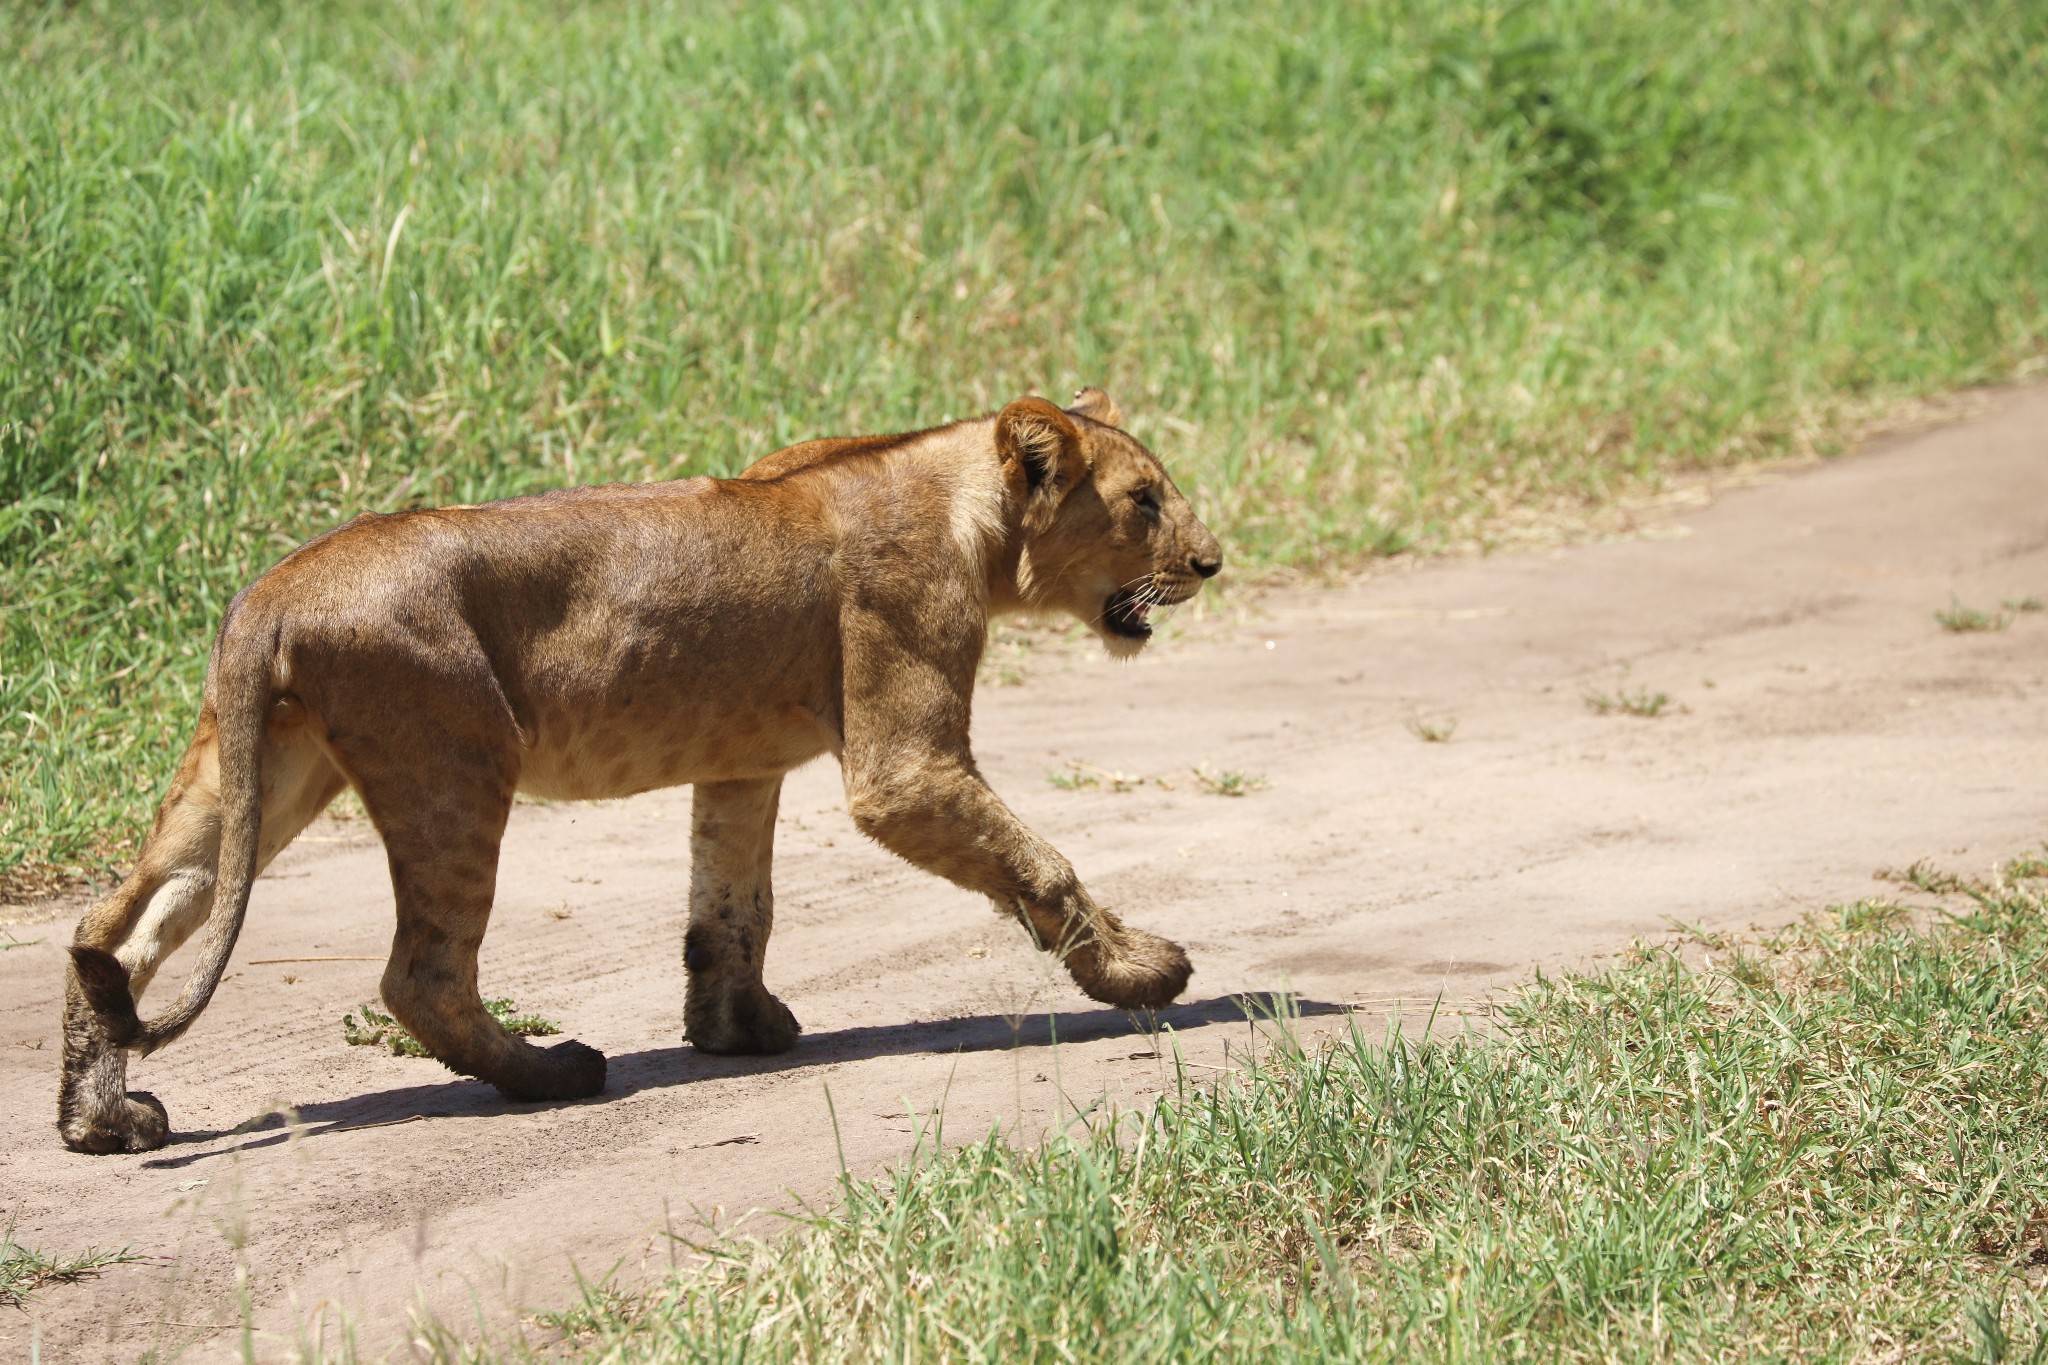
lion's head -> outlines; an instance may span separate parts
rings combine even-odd
[[[1026,499],[1023,543],[1016,575],[1020,597],[1033,608],[1067,612],[1088,623],[1114,657],[1133,657],[1152,635],[1151,610],[1188,601],[1222,566],[1222,551],[1216,537],[1202,524],[1155,456],[1120,428],[1122,414],[1105,392],[1089,387],[1064,411],[1042,398],[1019,399],[1002,410],[996,424],[996,447],[1011,487]]]

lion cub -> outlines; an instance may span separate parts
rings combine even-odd
[[[592,1096],[605,1086],[604,1055],[573,1040],[542,1049],[507,1034],[481,1006],[476,976],[502,835],[515,791],[576,800],[694,784],[692,893],[684,950],[686,1039],[711,1053],[774,1053],[793,1046],[800,1028],[761,977],[772,921],[770,851],[782,774],[828,750],[839,759],[857,827],[907,860],[986,896],[1028,925],[1092,998],[1125,1008],[1165,1005],[1182,991],[1192,968],[1177,945],[1127,926],[1092,901],[1067,860],[1018,821],[978,775],[967,737],[973,688],[990,616],[1019,610],[1063,611],[1086,621],[1114,656],[1134,655],[1150,637],[1149,610],[1189,599],[1221,566],[1220,546],[1101,390],[1085,389],[1069,409],[1023,397],[995,415],[907,435],[809,441],[768,456],[735,479],[578,488],[484,505],[363,516],[300,547],[233,599],[214,645],[198,725],[131,876],[80,921],[68,976],[59,1132],[71,1148],[96,1153],[155,1149],[168,1138],[168,1116],[154,1096],[125,1092],[127,1052],[147,1054],[183,1033],[215,993],[243,921],[253,878],[347,785],[358,791],[387,848],[398,922],[381,994],[393,1015],[445,1064],[525,1101]],[[199,962],[176,1003],[146,1022],[135,1006],[163,959],[203,925]]]

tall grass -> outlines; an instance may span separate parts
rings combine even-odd
[[[14,5],[0,15],[0,239],[0,873],[18,889],[120,853],[189,725],[209,634],[231,592],[297,541],[360,510],[507,494],[567,482],[732,471],[782,442],[818,433],[908,428],[1087,380],[1107,385],[1247,564],[1352,558],[1469,535],[1508,508],[1598,497],[1669,468],[1826,443],[1852,415],[1891,399],[2006,376],[2043,350],[2048,249],[2048,11],[2022,0],[1876,0],[1856,6],[1753,0],[1361,0],[1065,6],[1039,1],[795,4],[343,2],[330,5]]]
[[[641,1298],[602,1291],[555,1321],[559,1356],[615,1364],[687,1360],[902,1361],[1818,1361],[2048,1360],[2048,864],[2032,860],[1999,885],[1970,885],[1964,914],[1917,930],[1895,904],[1865,903],[1832,911],[1749,950],[1644,950],[1613,970],[1536,982],[1482,1034],[1373,1040],[1356,1030],[1333,1047],[1304,1051],[1282,1034],[1258,1064],[1216,1086],[1184,1081],[1155,1111],[1022,1152],[996,1138],[913,1163],[874,1183],[849,1182],[842,1206],[777,1244],[718,1242],[708,1269]],[[443,1339],[444,1358],[506,1359]]]

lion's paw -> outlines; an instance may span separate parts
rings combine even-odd
[[[115,1111],[72,1120],[60,1125],[60,1136],[71,1150],[95,1155],[148,1152],[161,1148],[168,1140],[169,1126],[166,1108],[154,1095],[146,1092],[133,1092],[125,1095]]]
[[[792,1013],[779,999],[760,986],[739,991],[713,1019],[693,1019],[686,1040],[703,1052],[724,1055],[774,1055],[794,1048],[802,1028]]]
[[[1192,973],[1192,965],[1181,946],[1163,938],[1141,931],[1125,929],[1113,955],[1097,949],[1075,953],[1067,959],[1070,971],[1084,992],[1097,1001],[1124,1009],[1160,1008],[1171,1003],[1183,992]]]
[[[533,1058],[520,1075],[495,1082],[497,1088],[509,1098],[521,1101],[560,1101],[587,1098],[602,1093],[606,1083],[607,1063],[604,1053],[574,1040],[567,1040],[547,1048],[533,1048]]]

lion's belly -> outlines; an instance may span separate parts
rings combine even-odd
[[[807,707],[793,705],[709,715],[644,714],[579,718],[566,714],[543,718],[524,751],[518,790],[532,795],[557,800],[613,798],[680,784],[776,776],[837,747],[835,737]]]

